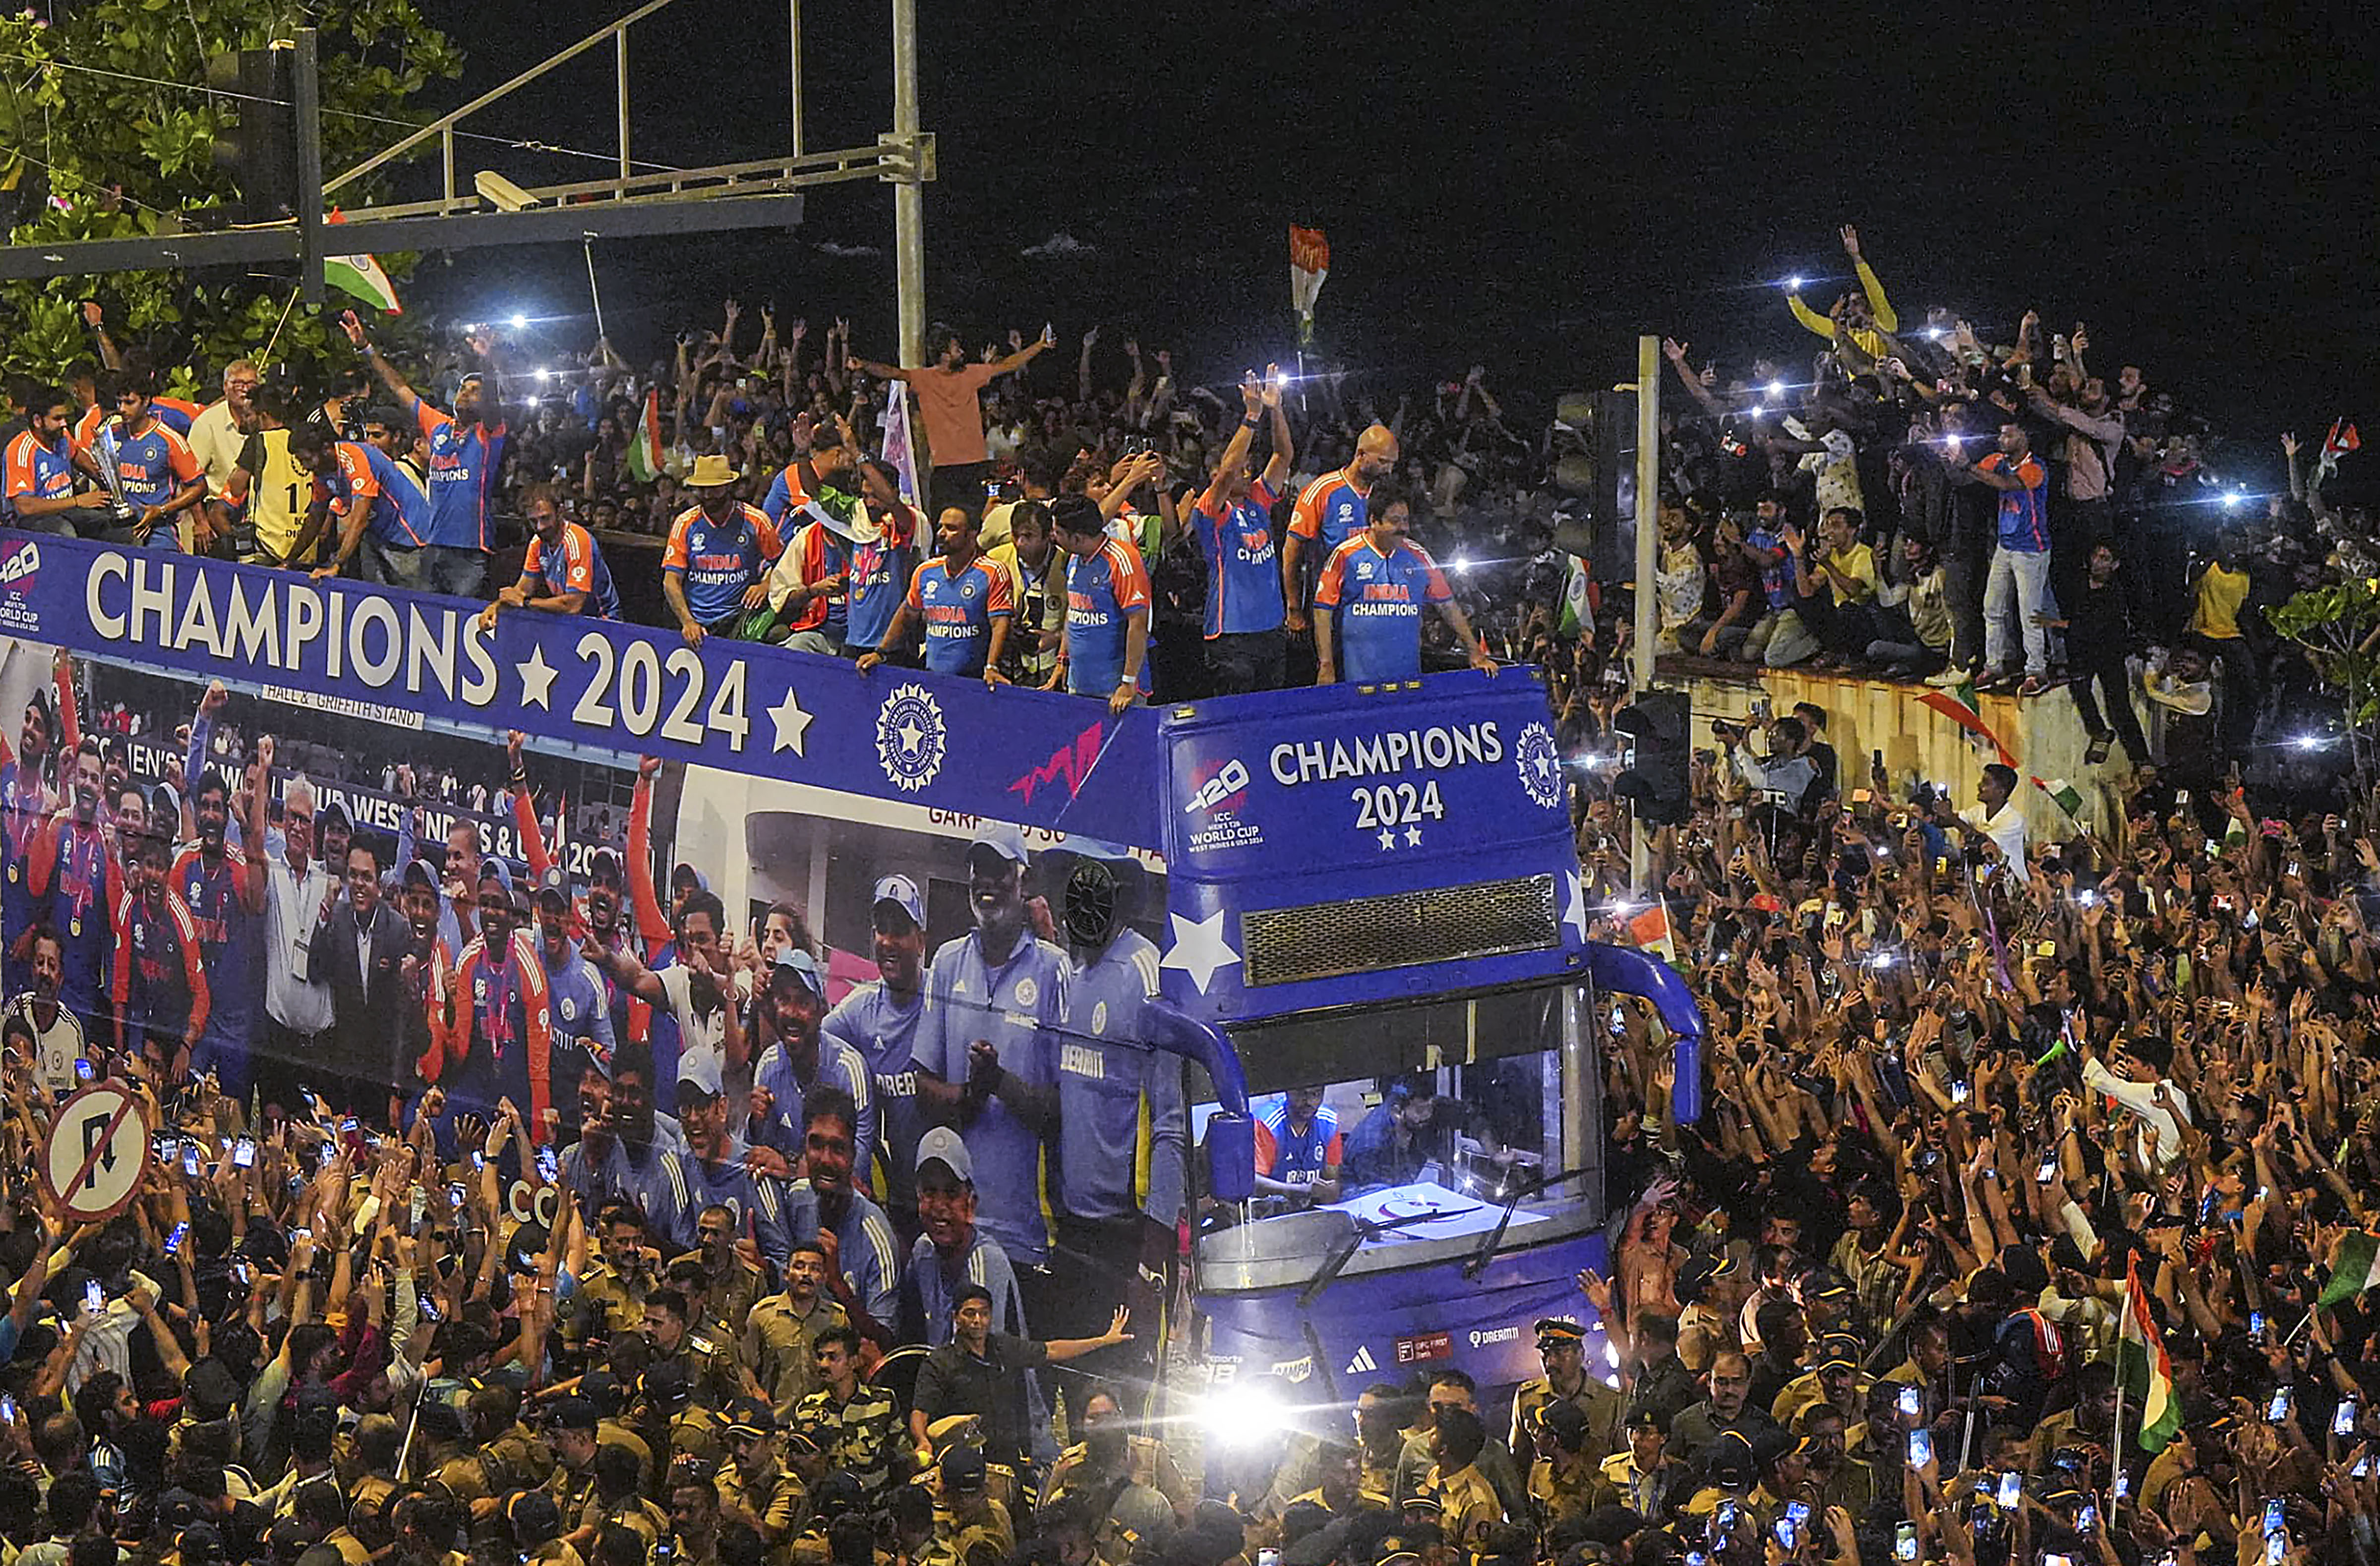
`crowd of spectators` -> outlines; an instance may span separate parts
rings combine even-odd
[[[543,862],[503,867],[468,832],[440,847],[331,838],[303,786],[268,805],[272,740],[236,740],[245,787],[197,781],[162,810],[75,727],[72,670],[28,715],[6,771],[8,1005],[7,1364],[0,1367],[0,1537],[42,1566],[213,1562],[904,1563],[1411,1566],[1541,1562],[2302,1563],[2380,1560],[2380,1354],[2367,1282],[2380,1170],[2374,803],[2289,791],[2250,747],[2310,676],[2265,638],[2256,609],[2356,562],[2358,529],[2310,487],[2240,502],[2208,467],[2207,433],[2135,366],[2104,381],[2087,332],[1983,334],[1939,311],[1908,331],[1847,229],[1858,290],[1795,318],[1827,344],[1810,370],[1721,377],[1671,350],[1689,403],[1665,431],[1658,653],[2070,695],[2132,769],[2107,829],[2035,836],[2000,765],[1970,801],[1832,750],[1815,708],[1717,732],[1673,826],[1633,822],[1605,767],[1572,770],[1597,937],[1663,946],[1710,1018],[1707,1121],[1678,1123],[1667,1040],[1631,1005],[1606,1050],[1606,1188],[1623,1214],[1610,1274],[1578,1281],[1615,1354],[1587,1365],[1573,1322],[1536,1324],[1545,1376],[1510,1396],[1453,1373],[1369,1386],[1250,1470],[1204,1465],[1148,1413],[1153,1311],[1031,1253],[1040,1150],[1099,1111],[1003,1070],[1000,1039],[926,1044],[920,998],[1047,963],[1049,1004],[1141,959],[1122,931],[1062,950],[1020,840],[990,828],[966,849],[973,930],[927,960],[917,889],[889,877],[870,898],[881,985],[829,1015],[816,941],[795,907],[736,942],[697,866],[656,882],[636,810],[582,893]],[[954,639],[932,583],[992,582],[1012,620],[972,668],[1112,699],[1305,679],[1367,652],[1320,626],[1331,557],[1391,513],[1431,544],[1413,641],[1433,662],[1543,663],[1570,755],[1607,759],[1629,649],[1615,585],[1566,596],[1550,475],[1569,439],[1514,429],[1480,370],[1387,408],[1336,373],[1183,385],[1167,356],[1084,334],[1072,384],[1049,384],[1050,332],[970,348],[937,333],[938,370],[893,372],[849,337],[734,307],[641,373],[605,346],[559,374],[485,333],[432,364],[305,395],[226,370],[238,448],[194,496],[137,366],[112,368],[122,435],[162,449],[168,490],[124,515],[73,477],[75,394],[18,389],[33,446],[8,462],[18,518],[472,592],[507,605],[602,613],[601,540],[663,536],[679,628],[877,659]],[[124,1215],[77,1230],[18,1169],[87,1069],[147,1097],[161,1157]],[[1076,1255],[1168,1258],[1190,1168],[1176,1119],[1168,1192],[1064,1158]],[[1123,611],[1139,564],[1148,613],[1096,682],[1062,669],[1083,571]],[[908,380],[929,456],[914,505],[880,456],[886,381]],[[1280,585],[1273,627],[1243,627],[1208,596],[1229,553]],[[510,515],[542,546],[515,585],[486,579]],[[280,463],[328,492],[261,523]],[[226,942],[258,951],[246,1005],[225,1005]],[[701,577],[763,537],[767,570]],[[2133,724],[2134,687],[2161,710],[2156,756]],[[177,743],[212,754],[216,696]],[[662,455],[637,447],[650,397]]]

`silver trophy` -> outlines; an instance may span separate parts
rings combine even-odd
[[[118,467],[120,419],[112,418],[102,425],[95,443],[100,460],[101,479],[111,498],[113,513],[119,526],[131,527],[137,523],[140,512],[123,493]]]

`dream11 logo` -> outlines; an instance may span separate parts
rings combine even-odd
[[[1062,782],[1070,800],[1079,795],[1080,788],[1099,757],[1104,732],[1104,723],[1095,722],[1072,742],[1054,750],[1049,759],[1009,784],[1006,792],[1021,795],[1024,804],[1031,805],[1038,791],[1045,785]]]

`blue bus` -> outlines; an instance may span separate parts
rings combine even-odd
[[[929,953],[972,929],[966,851],[990,822],[1012,829],[1033,863],[1036,928],[1050,941],[1086,883],[1058,872],[1087,858],[1130,870],[1109,878],[1113,917],[1148,936],[1158,960],[1135,1044],[1181,1061],[1190,1222],[1188,1357],[1215,1389],[1271,1377],[1335,1400],[1376,1378],[1456,1366],[1490,1386],[1536,1375],[1532,1320],[1589,1314],[1572,1281],[1581,1267],[1606,1267],[1601,1053],[1615,993],[1651,1001],[1678,1050],[1674,1114],[1700,1118],[1702,1019],[1680,978],[1649,956],[1592,941],[1563,771],[1542,685],[1531,670],[1443,674],[1384,687],[1337,686],[1127,711],[1068,698],[711,639],[695,649],[665,631],[515,611],[483,629],[476,603],[181,556],[9,533],[0,621],[22,644],[67,648],[86,662],[198,688],[218,679],[266,705],[242,720],[250,734],[312,724],[362,775],[311,777],[359,828],[395,836],[413,812],[377,785],[371,757],[503,778],[506,731],[577,779],[560,820],[437,801],[411,828],[425,844],[468,825],[485,852],[555,862],[582,882],[599,847],[625,853],[649,946],[666,943],[649,918],[697,880],[725,904],[732,944],[787,940],[792,924],[825,952],[833,1001],[882,977],[871,953],[877,888],[897,875],[915,891]],[[1281,1177],[1281,1146],[1335,1121],[1342,1149],[1336,1183]],[[22,657],[0,669],[0,699],[22,703],[48,664]],[[886,1111],[880,1178],[897,1197],[902,1135]],[[1081,1019],[1040,1017],[1043,1034],[1087,1033]],[[674,1080],[675,1041],[655,1038],[662,1080]],[[134,771],[165,763],[136,747]]]

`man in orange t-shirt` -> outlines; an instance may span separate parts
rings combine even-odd
[[[986,449],[979,395],[981,387],[996,377],[1021,369],[1055,342],[1054,330],[1047,324],[1039,338],[1005,357],[969,365],[960,335],[946,327],[935,327],[927,339],[936,360],[929,369],[903,369],[849,356],[847,370],[908,383],[916,396],[918,422],[931,467],[927,481],[929,516],[956,504],[980,518],[986,504],[985,484],[993,472]]]

